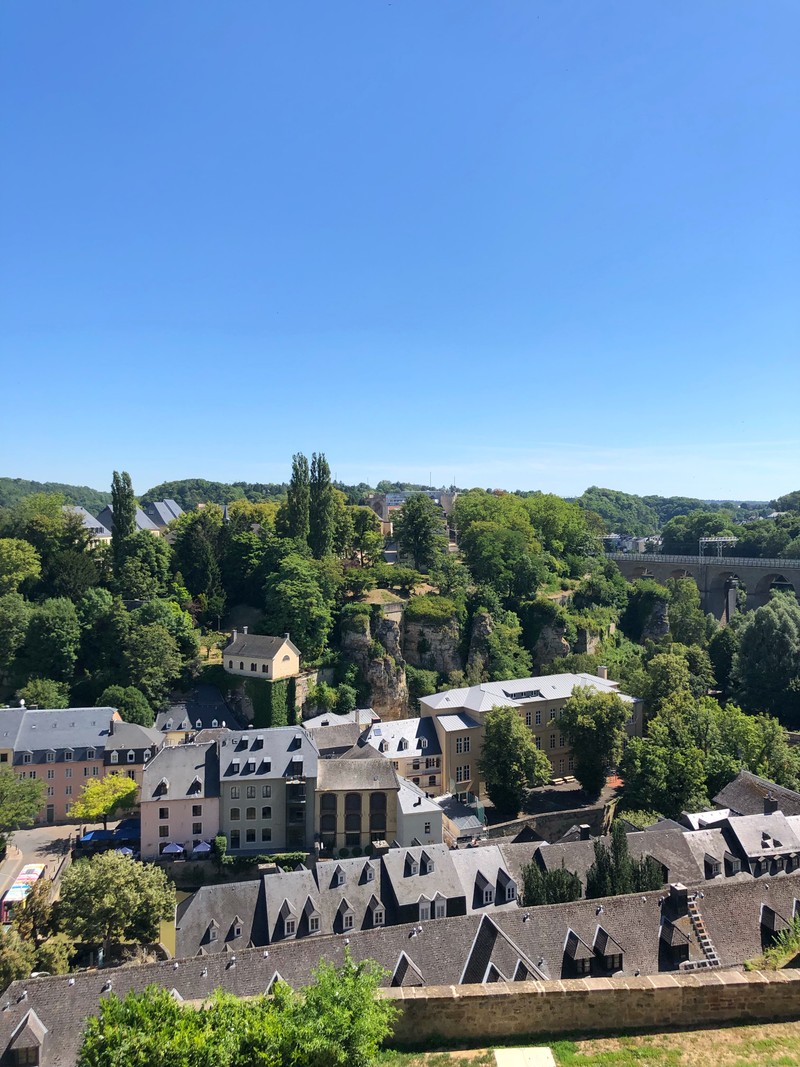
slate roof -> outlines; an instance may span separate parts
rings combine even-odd
[[[483,823],[479,820],[474,811],[451,794],[446,794],[435,799],[437,804],[447,818],[459,830],[459,839],[470,838],[482,832],[484,828]]]
[[[224,723],[232,730],[241,729],[242,725],[217,688],[210,685],[198,685],[186,694],[173,701],[168,708],[158,713],[155,720],[155,728],[162,732],[182,730],[188,732],[219,727]]]
[[[737,815],[751,815],[764,814],[764,799],[769,793],[777,801],[778,809],[785,815],[800,815],[800,793],[769,781],[742,769],[735,779],[723,788],[713,799],[715,806],[728,808]]]
[[[176,955],[212,954],[266,944],[266,914],[262,879],[245,881],[205,886],[178,904],[176,911]],[[241,926],[242,933],[236,937],[236,926]]]
[[[274,727],[270,728],[219,732],[220,780],[232,782],[263,777],[277,778],[290,776],[293,763],[298,760],[302,761],[303,775],[308,778],[317,778],[318,753],[310,737],[300,727]],[[322,765],[328,766],[330,761],[324,761]]]
[[[502,852],[497,845],[488,845],[481,847],[454,850],[451,854],[452,862],[465,893],[467,913],[480,912],[490,909],[494,912],[499,909],[519,908],[516,895],[512,901],[506,903],[506,886],[512,880],[516,886],[516,881],[507,870]],[[489,904],[484,904],[483,895],[485,885],[494,889],[494,902]]]
[[[162,747],[144,769],[141,794],[142,802],[159,801],[164,802],[165,797],[173,800],[219,796],[219,765],[214,742],[201,744],[192,743]],[[168,783],[168,792],[162,793],[159,787],[164,778]]]
[[[442,729],[447,733],[479,728],[482,724],[468,714],[461,712],[456,713],[446,714],[438,716],[438,721]]]
[[[71,708],[67,709],[25,709],[16,737],[14,763],[21,763],[23,752],[33,753],[33,762],[39,762],[46,752],[54,749],[57,763],[63,761],[63,752],[67,749],[72,750],[76,760],[84,760],[88,749],[94,750],[95,758],[102,758],[106,747],[116,747],[110,737],[109,728],[112,718],[117,713],[111,708]],[[123,725],[117,720],[115,727]]]
[[[135,523],[137,530],[152,532],[157,531],[158,527],[152,522],[141,508],[137,507],[135,517]],[[113,521],[113,506],[110,504],[104,507],[99,513],[97,517],[98,521],[109,530],[113,531],[114,526]]]
[[[400,788],[398,795],[398,803],[400,811],[405,815],[421,814],[425,813],[435,817],[440,821],[442,813],[441,809],[435,801],[427,797],[424,791],[407,779],[398,777]]]
[[[0,748],[14,748],[24,718],[27,710],[23,708],[5,708],[0,710]]]
[[[408,758],[415,756],[441,756],[441,749],[434,724],[430,717],[383,722],[373,725],[366,735],[366,741],[388,759]],[[406,748],[400,748],[401,741],[405,742]]]
[[[183,509],[172,499],[155,501],[148,504],[144,509],[145,513],[148,517],[157,527],[162,528],[166,526],[170,522],[184,514]]]
[[[364,728],[355,722],[344,723],[310,729],[304,726],[308,734],[313,740],[322,758],[344,754],[356,745]],[[379,755],[373,750],[369,750],[375,756]]]
[[[110,990],[120,996],[154,983],[173,990],[184,1000],[202,1000],[218,987],[240,997],[265,993],[277,972],[294,988],[307,984],[321,958],[341,966],[347,949],[355,961],[374,959],[390,973],[385,984],[453,985],[481,970],[491,979],[490,967],[507,976],[515,957],[529,962],[543,978],[567,977],[569,961],[565,952],[569,930],[586,945],[594,946],[600,928],[622,948],[622,974],[654,974],[677,967],[667,950],[671,941],[682,940],[669,927],[662,938],[661,928],[668,923],[684,929],[683,920],[671,912],[669,901],[654,893],[569,903],[491,915],[492,932],[487,916],[461,916],[376,930],[352,931],[345,936],[315,937],[253,949],[211,953],[200,957],[158,963],[13,982],[0,999],[0,1053],[32,1010],[50,1034],[41,1067],[72,1067],[76,1062],[86,1014],[96,1011],[101,997]],[[793,916],[800,891],[800,873],[760,880],[705,883],[699,905],[708,932],[723,966],[735,966],[762,953],[762,909],[766,904],[781,916]],[[692,937],[689,958],[699,959],[699,948]],[[215,887],[230,893],[233,885]]]
[[[141,752],[146,749],[157,748],[162,745],[162,738],[159,732],[154,728],[144,727],[138,724],[114,719],[111,732],[105,743],[105,752],[116,750],[132,750]]]
[[[390,762],[382,758],[377,758],[324,760],[319,762],[317,786],[318,791],[399,790],[399,779]]]
[[[728,831],[738,845],[742,853],[749,858],[768,858],[793,854],[800,854],[800,840],[784,815],[780,811],[769,815],[757,814],[733,818],[728,821]]]
[[[363,728],[367,728],[374,722],[380,722],[380,717],[371,708],[363,708],[344,713],[326,712],[310,718],[303,720],[302,725],[305,729],[311,730],[327,726],[341,725],[345,723],[358,723]]]
[[[482,714],[497,706],[518,707],[540,701],[567,700],[576,686],[587,686],[602,692],[614,692],[627,702],[634,702],[634,698],[619,692],[619,684],[609,679],[602,679],[594,675],[585,673],[564,673],[552,675],[485,683],[446,691],[421,698],[420,704],[433,710],[462,709],[468,712]]]
[[[441,844],[391,849],[381,858],[388,882],[387,895],[401,908],[416,904],[422,895],[432,901],[438,894],[452,901],[464,897],[464,889],[453,861],[454,853]],[[426,873],[422,860],[423,852],[433,860],[434,870]],[[412,866],[416,862],[418,872],[415,876],[412,872]]]
[[[104,538],[106,539],[111,537],[111,531],[104,526],[102,522],[90,514],[86,509],[81,506],[75,505],[63,505],[62,510],[66,513],[73,514],[80,518],[83,525],[91,534],[95,538]]]
[[[290,638],[283,636],[274,636],[238,633],[234,630],[234,635],[223,651],[223,656],[246,656],[252,658],[262,658],[272,660],[287,643],[296,654],[300,655],[300,651]]]

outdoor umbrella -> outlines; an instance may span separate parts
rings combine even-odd
[[[180,844],[172,842],[166,845],[163,851],[164,854],[171,855],[176,855],[184,852],[184,846]]]

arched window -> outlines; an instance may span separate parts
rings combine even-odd
[[[336,794],[328,793],[324,793],[320,795],[320,812],[333,812],[335,814],[337,807],[337,798]]]
[[[362,801],[361,794],[357,793],[348,793],[345,797],[345,812],[359,815],[360,816],[362,808]]]
[[[322,834],[324,835],[328,834],[335,835],[336,829],[336,818],[335,814],[325,814],[321,816],[320,823],[320,829]]]
[[[111,752],[110,759],[111,764],[117,764],[119,759],[118,752],[115,750]]]
[[[370,797],[370,834],[373,838],[385,835],[387,822],[386,809],[386,793],[373,793]]]
[[[345,831],[348,833],[360,833],[361,829],[361,814],[346,814],[345,819]]]

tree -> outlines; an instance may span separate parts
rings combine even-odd
[[[58,681],[70,681],[73,675],[80,639],[80,627],[75,607],[72,602],[64,598],[53,598],[45,601],[35,608],[29,623],[25,642],[21,654],[29,674],[42,677],[48,677]]]
[[[763,711],[777,716],[786,725],[796,728],[800,723],[800,606],[793,595],[777,594],[764,606],[748,614],[739,632],[739,647],[734,656],[732,672],[735,691],[747,711]]]
[[[352,509],[354,535],[353,546],[358,554],[361,567],[367,566],[382,559],[384,541],[381,531],[380,520],[375,512],[369,507],[356,507]]]
[[[198,632],[188,611],[183,610],[177,602],[163,599],[155,599],[146,603],[132,613],[133,623],[138,626],[143,626],[156,624],[162,626],[174,639],[181,656],[188,659],[197,655],[199,648]]]
[[[324,453],[313,453],[311,462],[309,492],[309,528],[308,543],[315,558],[321,559],[332,550],[335,531],[334,527],[335,511],[334,491],[331,482],[330,468]]]
[[[543,870],[536,861],[522,865],[522,898],[521,903],[524,908],[547,904],[562,903],[578,900],[582,895],[582,887],[580,879],[575,873],[566,870],[562,859],[562,867],[551,871]]]
[[[162,625],[152,624],[133,629],[126,638],[123,654],[127,682],[139,688],[152,707],[159,707],[165,700],[171,687],[180,675],[182,664],[176,641]]]
[[[661,531],[662,545],[662,552],[668,554],[680,554],[699,555],[699,538],[724,536],[731,537],[736,536],[738,528],[734,526],[730,513],[725,511],[701,511],[697,510],[687,515],[679,515],[666,522]]]
[[[610,849],[599,839],[594,842],[595,861],[586,873],[586,897],[591,898],[619,895],[627,893],[655,891],[664,884],[664,876],[662,866],[650,856],[643,856],[637,861],[630,856],[626,831],[621,822],[615,821],[612,826]]]
[[[293,455],[291,480],[287,492],[284,519],[286,536],[291,537],[303,542],[307,542],[309,535],[310,513],[310,480],[308,460],[301,452]]]
[[[0,844],[6,845],[15,830],[32,825],[33,821],[43,805],[45,797],[45,782],[38,779],[18,778],[11,769],[2,769],[0,773]]]
[[[128,555],[130,540],[136,532],[136,502],[132,487],[130,475],[126,472],[119,473],[114,470],[112,478],[112,499],[113,525],[111,545],[115,574],[119,574]]]
[[[135,799],[137,788],[135,780],[119,773],[111,773],[100,779],[93,779],[85,784],[81,793],[72,806],[69,816],[76,821],[95,822],[102,819],[104,828],[107,828],[107,821],[117,810],[131,807]]]
[[[106,688],[96,702],[97,707],[110,707],[116,709],[124,721],[134,723],[147,727],[152,727],[154,722],[154,713],[143,694],[134,686],[123,687],[117,685]]]
[[[551,773],[550,763],[545,754],[537,749],[531,735],[515,708],[495,707],[487,714],[484,723],[483,747],[479,763],[479,770],[489,796],[499,813],[511,817],[518,814],[528,789],[544,784],[549,780]]]
[[[5,989],[14,981],[28,978],[35,964],[36,956],[35,947],[31,942],[24,940],[13,926],[6,929],[0,929],[0,987]]]
[[[264,620],[267,631],[274,634],[288,632],[306,657],[313,659],[319,656],[325,647],[332,624],[332,616],[330,606],[323,594],[321,586],[321,577],[313,562],[298,555],[290,554],[283,559],[276,573],[270,575],[265,584],[265,595],[266,599]]]
[[[705,615],[701,609],[699,588],[692,578],[668,579],[666,584],[670,595],[669,610],[670,631],[674,641],[687,645],[705,646],[716,624],[712,616]]]
[[[616,764],[621,756],[625,733],[625,724],[629,716],[629,708],[617,693],[600,692],[590,687],[577,687],[573,689],[572,695],[565,704],[558,719],[558,726],[567,739],[575,760],[575,775],[587,793],[593,797],[599,796],[605,783],[607,768]]]
[[[156,939],[160,922],[174,917],[175,888],[161,868],[151,864],[140,863],[110,850],[88,859],[80,859],[68,869],[62,880],[59,919],[61,927],[74,940],[96,945],[101,943],[106,953],[112,943],[131,942],[145,944]]]
[[[168,588],[172,550],[168,541],[147,531],[136,531],[126,539],[124,559],[116,571],[114,586],[117,592],[127,599],[146,599],[165,595]]]
[[[48,878],[42,877],[34,884],[25,900],[25,908],[18,908],[14,910],[13,924],[23,940],[31,942],[35,945],[52,932],[52,923],[53,915],[52,900],[53,882]]]
[[[413,559],[415,569],[430,570],[444,549],[444,539],[442,535],[443,522],[439,510],[429,496],[419,493],[408,498],[402,508],[399,517],[394,524],[394,532],[395,538],[402,551]]]
[[[11,593],[0,597],[0,674],[7,672],[11,667],[18,653],[24,642],[33,609],[19,593]]]
[[[692,678],[686,659],[678,653],[666,652],[655,655],[647,665],[647,691],[643,695],[646,702],[648,714],[652,716],[657,715],[669,700],[679,694],[689,694],[692,690]]]
[[[69,707],[68,687],[65,683],[43,678],[31,678],[16,694],[17,698],[24,701],[27,706],[50,709],[61,709]]]
[[[39,554],[33,546],[24,540],[13,538],[1,538],[0,543],[0,595],[11,593],[16,593],[20,585],[27,580],[35,580],[41,575],[41,562]]]

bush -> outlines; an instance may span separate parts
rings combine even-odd
[[[457,619],[457,610],[455,602],[450,598],[429,593],[411,598],[405,610],[405,621],[416,622],[432,628],[442,628]]]
[[[350,857],[350,850],[346,847],[341,847],[338,852],[338,857],[343,859]]]
[[[352,857],[355,858],[362,856],[362,850],[359,845],[352,848]]]
[[[409,705],[414,708],[419,698],[435,693],[438,687],[438,676],[436,672],[417,668],[407,665],[406,673],[409,695]]]

